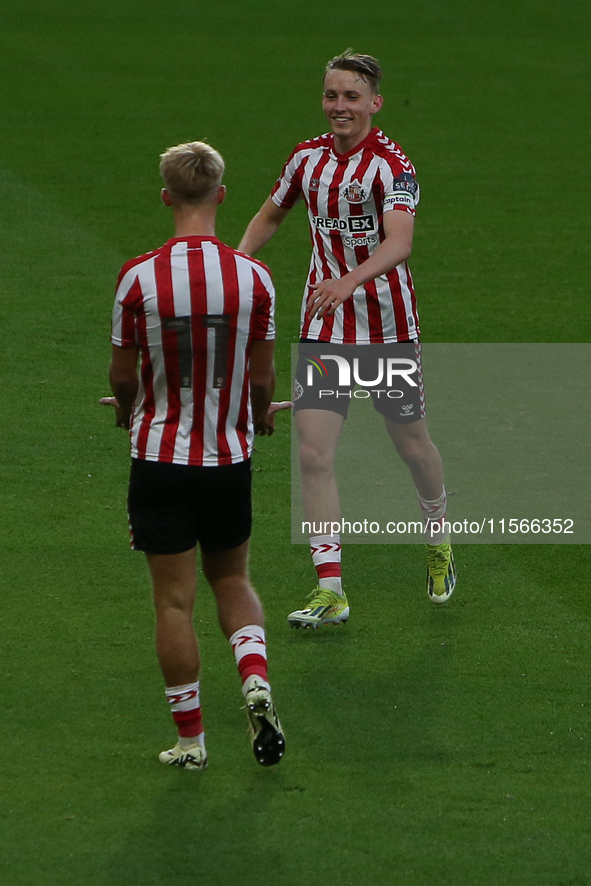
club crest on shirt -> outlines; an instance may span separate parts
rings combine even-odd
[[[361,182],[353,180],[349,184],[342,192],[342,196],[347,202],[356,204],[361,203],[366,199],[366,191]]]
[[[320,183],[318,178],[311,178],[310,180],[309,189],[312,190],[317,191],[319,188],[319,183]]]

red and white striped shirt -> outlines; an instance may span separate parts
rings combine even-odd
[[[112,324],[112,343],[121,347],[139,346],[141,358],[138,390],[130,431],[132,458],[192,465],[216,466],[244,461],[252,454],[253,435],[248,366],[251,342],[255,339],[274,340],[274,289],[269,269],[263,264],[232,249],[213,237],[194,236],[170,239],[163,247],[126,263],[119,273]]]
[[[399,147],[375,127],[362,142],[345,154],[336,154],[332,132],[301,143],[292,152],[272,192],[273,201],[282,208],[291,208],[301,196],[307,205],[313,249],[301,313],[301,336],[307,339],[349,344],[386,343],[418,339],[419,323],[412,277],[406,262],[357,288],[351,297],[338,307],[334,315],[310,320],[305,308],[310,285],[326,279],[340,278],[366,260],[384,239],[383,213],[392,209],[414,213],[419,200],[419,188],[414,167]]]

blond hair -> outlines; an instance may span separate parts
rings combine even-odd
[[[378,61],[372,56],[356,53],[350,47],[347,50],[332,59],[327,63],[324,76],[332,70],[342,70],[351,71],[357,73],[363,80],[369,84],[374,94],[378,94],[382,75],[382,71]]]
[[[168,148],[161,156],[160,165],[160,172],[166,188],[174,199],[184,203],[199,203],[211,196],[221,184],[225,166],[222,156],[205,142],[195,141]]]

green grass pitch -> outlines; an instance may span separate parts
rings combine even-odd
[[[159,204],[158,153],[179,141],[206,137],[226,157],[228,194],[217,233],[234,246],[267,194],[293,144],[326,129],[319,105],[324,61],[348,46],[376,55],[383,65],[385,106],[376,122],[406,150],[418,169],[422,195],[412,264],[426,342],[588,342],[589,192],[589,6],[581,0],[493,0],[485,5],[452,0],[381,3],[196,2],[23,0],[3,7],[0,58],[4,84],[0,160],[2,425],[0,433],[2,639],[0,643],[0,875],[7,886],[254,886],[266,881],[292,886],[459,886],[588,886],[591,882],[588,546],[462,546],[457,552],[460,585],[448,607],[430,607],[424,593],[422,552],[415,546],[353,546],[344,552],[353,615],[345,628],[290,633],[285,616],[312,586],[308,552],[289,542],[289,415],[278,416],[278,434],[259,443],[255,458],[255,526],[250,569],[267,611],[271,674],[288,741],[287,756],[276,770],[260,770],[250,752],[235,665],[215,622],[212,600],[203,582],[196,617],[203,655],[202,692],[211,769],[200,775],[164,769],[155,758],[173,737],[153,650],[151,604],[143,559],[128,551],[125,518],[127,443],[97,399],[108,392],[109,324],[115,276],[122,262],[166,240],[171,220]],[[279,296],[278,397],[290,396],[290,359],[310,245],[300,207],[261,256],[273,269]]]

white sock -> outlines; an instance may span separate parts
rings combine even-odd
[[[342,596],[344,595],[342,587],[342,581],[341,577],[336,576],[330,577],[319,579],[319,587],[328,589]]]
[[[317,573],[319,587],[328,589],[342,596],[343,594],[341,576],[341,552],[340,535],[323,535],[309,538],[313,563]]]
[[[198,735],[199,736],[185,737],[178,736],[178,744],[181,750],[187,751],[196,746],[203,748],[205,748],[205,733],[203,732]]]
[[[445,520],[447,505],[447,497],[445,485],[441,495],[438,499],[431,501],[423,499],[419,494],[418,498],[420,507],[425,521],[424,538],[426,543],[432,545],[438,545],[443,543],[447,540],[448,534],[448,528],[445,524]]]

